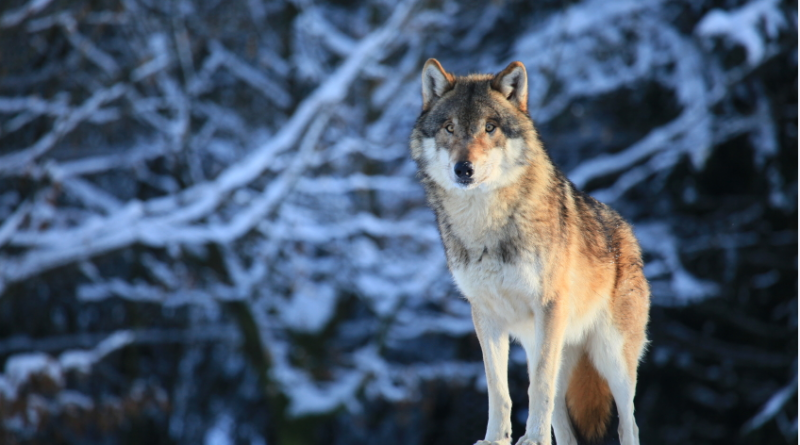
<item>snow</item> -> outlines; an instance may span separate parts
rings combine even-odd
[[[662,223],[649,223],[635,225],[635,233],[643,249],[658,256],[655,261],[651,261],[651,265],[645,268],[646,276],[653,281],[652,285],[656,290],[660,283],[654,281],[662,278],[665,271],[669,270],[672,276],[669,282],[670,290],[669,297],[663,297],[664,292],[653,292],[653,303],[668,306],[689,304],[711,296],[717,295],[719,291],[719,284],[697,278],[686,270],[681,262],[678,250],[678,242],[668,226]]]
[[[336,376],[334,383],[315,383],[305,376],[297,373],[284,381],[284,387],[291,401],[289,408],[289,414],[295,417],[300,417],[315,414],[329,413],[342,406],[354,409],[358,406],[355,395],[364,378],[360,372],[346,372]]]
[[[16,399],[17,394],[16,387],[11,384],[5,376],[0,375],[0,395],[2,395],[4,400],[12,400]]]
[[[52,383],[59,387],[64,385],[64,375],[69,372],[74,371],[82,373],[89,373],[92,367],[109,354],[132,343],[135,339],[132,333],[128,331],[119,331],[110,335],[91,350],[68,350],[62,353],[56,358],[43,352],[25,353],[12,355],[7,359],[4,371],[0,376],[0,390],[6,399],[15,400],[19,390],[33,378],[37,376],[47,377]],[[62,393],[64,403],[70,403],[84,407],[91,401],[78,393]]]
[[[232,430],[234,426],[234,421],[230,416],[223,414],[218,417],[216,421],[208,431],[206,432],[203,443],[205,445],[234,445],[236,442],[232,434]]]
[[[27,382],[33,377],[39,375],[47,377],[57,384],[61,384],[63,377],[63,372],[57,361],[47,354],[40,352],[13,355],[7,359],[4,372],[5,381],[12,388],[18,388]]]
[[[288,327],[299,332],[312,333],[319,332],[330,320],[334,313],[337,300],[335,290],[330,284],[301,281],[298,285],[290,301],[282,309],[282,318]]]
[[[777,38],[781,30],[787,27],[787,23],[780,9],[780,0],[760,0],[751,2],[733,11],[726,11],[718,9],[711,10],[696,26],[695,33],[700,36],[708,38],[720,36],[744,47],[747,53],[747,63],[752,66],[756,65],[764,58],[767,51],[768,40]],[[762,26],[765,32],[761,32]]]
[[[57,402],[62,406],[67,407],[71,406],[80,408],[84,410],[90,410],[94,409],[95,405],[91,398],[79,392],[71,390],[62,390],[57,395]]]

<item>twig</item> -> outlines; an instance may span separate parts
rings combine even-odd
[[[0,226],[0,247],[2,247],[11,237],[17,229],[31,208],[31,204],[29,202],[25,202],[18,207]]]
[[[219,41],[212,41],[209,46],[211,51],[220,54],[220,58],[231,73],[260,92],[281,109],[285,109],[290,106],[292,99],[284,89],[268,78],[258,70],[254,68],[229,51]]]
[[[773,395],[764,405],[758,413],[744,424],[741,429],[741,434],[744,435],[749,433],[758,429],[778,414],[791,397],[797,394],[798,384],[798,378],[796,374],[792,381],[784,387],[777,391]]]
[[[17,25],[28,17],[41,11],[47,7],[53,0],[32,0],[23,6],[11,11],[5,13],[0,19],[0,26],[5,27],[12,27]]]
[[[65,33],[70,43],[88,59],[94,63],[104,71],[112,78],[116,77],[120,70],[119,67],[112,57],[97,47],[92,41],[81,34],[77,29],[77,24],[75,20],[71,15],[65,14],[59,14],[59,22]]]
[[[96,92],[80,106],[66,116],[58,118],[51,131],[41,138],[32,146],[17,152],[0,157],[0,175],[18,175],[24,173],[26,167],[37,158],[53,148],[60,138],[72,131],[82,122],[86,120],[103,105],[120,97],[127,89],[126,84],[118,83],[111,87]]]
[[[112,213],[118,210],[122,207],[122,203],[116,198],[107,192],[96,187],[87,181],[79,178],[70,178],[61,182],[66,191],[70,192],[74,196],[85,203],[87,206],[96,208],[101,210],[108,214]]]

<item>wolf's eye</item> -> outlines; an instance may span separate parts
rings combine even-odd
[[[496,128],[496,126],[495,125],[491,123],[487,123],[485,127],[486,132],[488,133],[492,133]]]
[[[447,132],[452,134],[454,131],[454,125],[452,124],[448,124],[445,128],[445,129]]]

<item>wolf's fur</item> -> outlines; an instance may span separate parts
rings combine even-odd
[[[553,164],[539,139],[527,111],[527,74],[521,62],[514,62],[497,75],[471,75],[459,78],[445,71],[436,59],[429,59],[422,71],[423,110],[411,135],[411,151],[437,220],[449,267],[458,286],[471,304],[474,324],[483,352],[489,396],[489,418],[485,440],[478,443],[511,444],[511,403],[507,386],[508,335],[518,338],[527,353],[530,380],[529,411],[525,434],[517,444],[551,444],[551,423],[559,445],[577,444],[573,425],[587,440],[603,437],[609,419],[612,394],[619,413],[619,434],[623,445],[638,444],[638,429],[632,412],[637,367],[646,342],[645,332],[649,308],[649,286],[643,274],[640,249],[630,226],[613,210],[578,190]],[[470,162],[473,170],[454,173],[454,166]]]

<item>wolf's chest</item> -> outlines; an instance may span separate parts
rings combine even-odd
[[[523,318],[529,317],[535,301],[539,299],[541,284],[540,269],[536,261],[526,256],[512,263],[507,263],[496,257],[489,257],[479,261],[453,267],[451,271],[457,285],[465,297],[474,305],[478,305],[496,314],[509,322]]]
[[[473,193],[460,196],[453,196],[443,201],[440,228],[447,252],[451,271],[458,287],[471,303],[485,306],[504,318],[513,319],[517,313],[521,314],[529,311],[531,301],[537,298],[541,287],[540,266],[533,241],[535,237],[522,228],[517,219],[521,217],[507,208],[503,203],[490,193]]]
[[[451,261],[451,271],[457,285],[466,298],[473,304],[481,305],[510,321],[521,315],[527,314],[533,300],[538,298],[541,286],[540,265],[535,253],[535,249],[529,249],[522,238],[509,236],[505,231],[487,231],[474,238],[460,240],[465,253],[461,257],[462,261]]]

